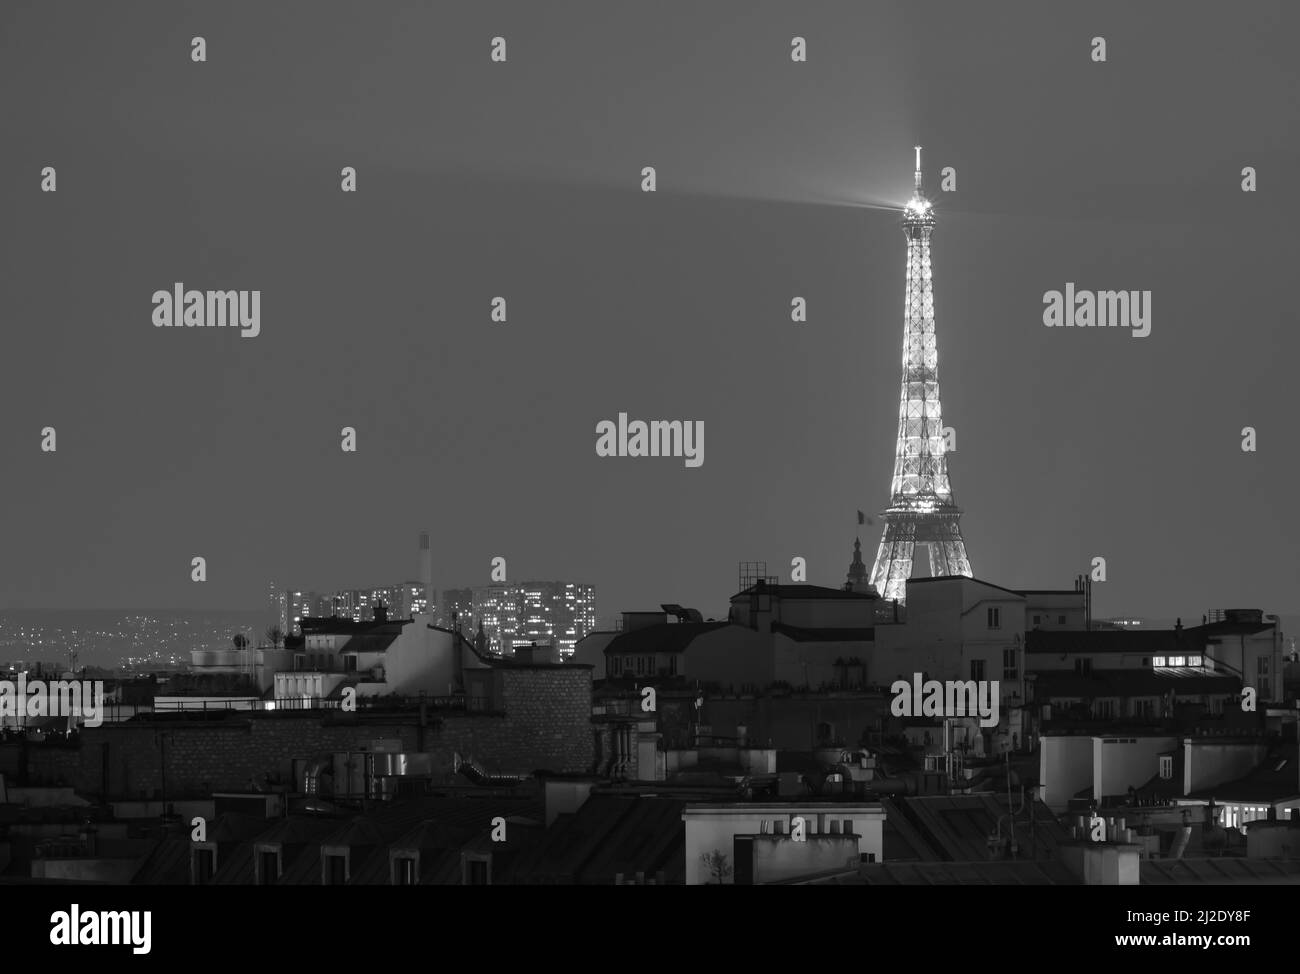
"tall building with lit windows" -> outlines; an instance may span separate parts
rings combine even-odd
[[[469,633],[474,613],[473,604],[474,590],[470,588],[444,589],[440,594],[436,616],[437,625],[447,629],[459,628]]]
[[[400,584],[371,588],[338,590],[322,593],[294,590],[282,590],[278,596],[281,630],[288,634],[299,634],[303,617],[323,618],[336,617],[357,622],[367,622],[374,619],[376,606],[384,605],[389,619],[406,619],[428,611],[425,595],[426,587],[423,582],[409,581]]]
[[[332,601],[329,597],[310,591],[285,589],[280,591],[278,598],[280,607],[280,629],[286,634],[300,635],[302,618],[327,616],[331,614],[330,608]]]
[[[439,614],[440,625],[450,627],[453,612],[464,630],[476,633],[481,626],[487,639],[489,652],[508,656],[518,647],[533,644],[554,645],[563,656],[570,655],[578,641],[595,629],[595,595],[593,586],[559,581],[531,581],[517,584],[503,584],[444,591]]]

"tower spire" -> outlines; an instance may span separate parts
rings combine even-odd
[[[948,474],[937,373],[937,351],[930,246],[935,220],[931,204],[923,196],[919,145],[916,149],[915,194],[904,210],[903,228],[907,243],[906,297],[902,381],[896,454],[889,509],[884,512],[885,528],[870,581],[885,600],[905,601],[906,584],[912,573],[914,548],[920,543],[928,548],[931,576],[972,576],[959,525],[961,510],[954,504]]]
[[[868,585],[867,567],[862,559],[860,538],[855,538],[853,557],[847,573],[847,589],[851,591],[865,591]]]

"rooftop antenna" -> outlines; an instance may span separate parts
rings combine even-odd
[[[915,187],[916,195],[920,196],[922,191],[922,183],[921,146],[915,146],[916,157],[915,178]]]

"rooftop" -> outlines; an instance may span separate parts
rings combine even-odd
[[[1102,630],[1032,630],[1026,633],[1025,640],[1026,652],[1030,654],[1082,654],[1115,653],[1143,656],[1200,655],[1206,643],[1203,627],[1193,629],[1149,630],[1106,629]]]
[[[405,626],[409,625],[413,620],[409,619],[397,619],[356,621],[345,617],[331,616],[333,617],[303,617],[300,622],[300,628],[303,635],[355,635],[365,633],[373,634],[390,633],[395,636],[399,634]]]
[[[1232,676],[1213,673],[1197,668],[1182,668],[1094,670],[1086,675],[1070,671],[1042,671],[1035,677],[1036,698],[1048,696],[1089,698],[1108,697],[1160,696],[1172,691],[1176,694],[1236,694],[1241,682]]]
[[[1082,885],[1081,880],[1060,862],[1000,860],[953,863],[896,863],[862,864],[854,869],[837,870],[787,881],[782,885],[877,885],[888,886],[911,885]],[[1300,861],[1215,857],[1188,859],[1146,859],[1139,863],[1141,885],[1251,885],[1300,884]]]
[[[1204,857],[1206,858],[1149,859],[1140,861],[1141,885],[1300,885],[1300,861],[1236,857]]]
[[[1275,752],[1246,775],[1210,788],[1199,789],[1189,794],[1190,798],[1212,800],[1220,804],[1227,802],[1253,802],[1270,803],[1300,797],[1300,769],[1298,771],[1294,743],[1286,754]]]
[[[642,627],[623,632],[610,641],[604,648],[605,655],[636,655],[646,653],[678,653],[684,651],[696,637],[712,631],[734,625],[726,621],[698,623],[664,623]]]
[[[1062,863],[1055,861],[1004,861],[881,863],[862,864],[851,870],[838,870],[787,881],[778,885],[876,885],[880,886],[1017,885],[1081,885],[1080,880]]]
[[[810,628],[798,627],[776,622],[771,627],[772,631],[786,636],[798,642],[869,642],[874,640],[874,627],[844,628]]]
[[[1007,802],[1000,794],[972,794],[895,797],[881,800],[886,812],[886,862],[893,856],[897,858],[912,857],[918,860],[961,862],[988,859],[987,838],[1001,826],[1006,829]],[[1060,843],[1070,840],[1068,834],[1057,819],[1041,801],[1026,800],[1015,821],[1015,836],[1022,850],[1027,851],[1036,844],[1039,858],[1055,857]]]
[[[857,592],[810,584],[779,584],[761,583],[749,587],[732,596],[732,601],[757,593],[765,592],[773,597],[790,600],[831,599],[867,601],[877,601],[879,596],[864,592]]]
[[[984,580],[968,576],[934,576],[922,578],[909,579],[907,583],[908,587],[919,585],[944,582],[960,582],[973,583],[1007,593],[1022,599],[1025,593],[1017,590],[1013,590]]]

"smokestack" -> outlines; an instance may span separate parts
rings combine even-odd
[[[420,580],[424,588],[425,606],[426,613],[432,614],[434,610],[434,591],[432,581],[432,559],[428,532],[421,532],[419,540],[420,554]]]

